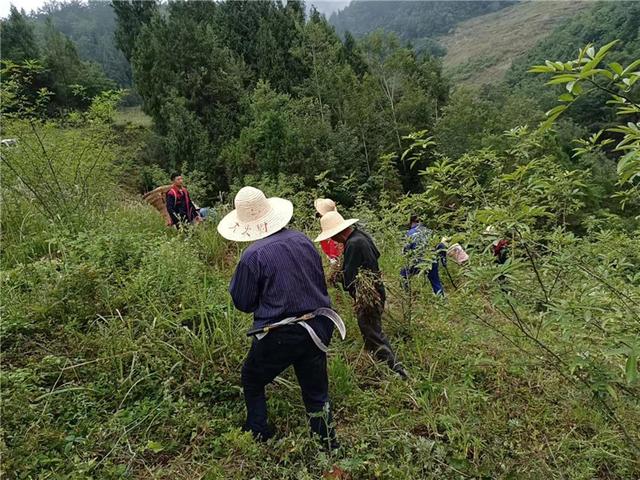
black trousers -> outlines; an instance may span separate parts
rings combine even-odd
[[[397,371],[403,367],[398,363],[389,341],[382,330],[382,314],[384,310],[384,296],[382,300],[374,299],[367,301],[362,301],[357,304],[355,310],[359,326],[364,342],[365,348],[371,352],[378,360],[385,361],[392,370]]]
[[[254,437],[265,440],[273,435],[267,424],[267,410],[265,386],[292,364],[300,386],[303,400],[309,419],[311,430],[320,435],[323,441],[334,443],[335,437],[329,405],[327,365],[326,354],[317,348],[304,328],[299,325],[287,325],[271,332],[260,340],[254,339],[242,369],[242,383],[247,411],[247,416],[244,429],[253,433]],[[319,329],[315,329],[325,345],[329,344],[332,328],[326,334]],[[312,322],[322,321],[329,322],[326,318],[316,318]]]

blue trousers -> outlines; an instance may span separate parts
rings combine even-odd
[[[254,339],[251,347],[243,366],[241,376],[247,412],[244,430],[249,431],[258,439],[265,440],[274,435],[267,423],[267,408],[265,392],[265,386],[270,383],[287,368],[292,365],[302,392],[302,397],[308,416],[311,430],[319,435],[324,442],[336,443],[329,404],[327,367],[326,354],[317,348],[304,328],[298,325],[287,325],[271,332],[260,340]],[[316,332],[325,345],[329,345],[331,329],[329,331],[329,338],[322,338],[327,336],[323,329],[315,328]],[[319,317],[311,322],[330,320]]]
[[[439,275],[439,267],[438,262],[433,262],[431,267],[426,274],[429,281],[432,287],[433,292],[437,295],[444,295],[444,291]],[[407,289],[408,287],[409,278],[420,273],[421,270],[417,267],[411,267],[407,268],[402,268],[400,273],[404,280],[403,284]]]

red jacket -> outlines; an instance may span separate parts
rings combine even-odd
[[[321,241],[320,244],[322,250],[327,256],[331,261],[338,258],[342,255],[343,249],[343,245],[331,239],[326,239],[328,240]]]

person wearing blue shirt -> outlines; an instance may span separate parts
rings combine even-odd
[[[273,429],[268,425],[265,387],[287,368],[293,366],[302,394],[312,431],[318,434],[329,449],[338,448],[329,405],[326,347],[330,342],[335,320],[313,313],[319,309],[326,311],[331,307],[320,256],[309,238],[301,233],[286,227],[293,214],[293,206],[289,201],[277,198],[266,198],[261,190],[246,186],[236,194],[235,209],[218,224],[218,232],[228,240],[253,242],[242,254],[231,280],[229,290],[235,306],[241,311],[254,314],[252,331],[260,330],[269,332],[256,334],[242,368],[241,378],[247,411],[244,429],[251,432],[257,440],[265,440],[273,436]],[[297,322],[282,325],[273,325],[284,320]],[[302,315],[313,318],[297,323]]]
[[[444,290],[439,275],[439,263],[446,267],[446,247],[442,242],[437,245],[435,251],[438,253],[431,259],[424,259],[430,250],[429,243],[432,234],[431,230],[424,226],[417,215],[412,215],[410,219],[410,227],[406,234],[407,242],[403,249],[403,252],[407,259],[407,265],[401,269],[401,276],[403,277],[405,288],[407,288],[411,277],[420,273],[424,269],[424,264],[431,260],[431,267],[426,271],[426,275],[432,287],[433,292],[437,295],[444,296]]]

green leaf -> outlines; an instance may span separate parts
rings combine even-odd
[[[155,453],[158,453],[164,450],[164,448],[161,443],[160,443],[156,441],[150,440],[147,442],[146,449],[150,450]]]
[[[621,40],[616,39],[600,48],[600,49],[595,56],[595,57],[598,61],[602,60],[609,50]]]
[[[620,183],[625,183],[633,180],[636,176],[640,176],[640,153],[637,151],[631,151],[622,157],[619,162],[617,168],[617,172],[619,176]]]
[[[624,75],[628,72],[629,72],[633,71],[636,67],[640,66],[640,59],[637,59],[628,66],[623,70],[622,75]]]
[[[623,72],[623,66],[616,62],[613,62],[609,64],[609,66],[612,71],[618,75],[621,75]]]
[[[592,74],[598,74],[607,78],[607,79],[612,81],[614,78],[614,74],[608,70],[604,69],[596,69],[592,71]]]
[[[628,356],[625,367],[625,371],[626,379],[629,384],[633,384],[637,380],[638,376],[637,361],[637,354],[634,352]]]
[[[562,112],[568,108],[568,105],[559,105],[546,112],[547,119],[540,125],[540,130],[545,131],[549,129],[553,123]]]
[[[545,116],[550,117],[554,116],[556,117],[561,113],[569,107],[566,105],[559,105],[546,112]]]
[[[559,101],[566,102],[570,102],[574,101],[575,97],[570,93],[565,93],[561,95],[560,95],[558,99]]]
[[[573,81],[577,79],[579,75],[573,74],[561,74],[563,75],[558,75],[553,77],[552,80],[548,81],[545,85],[551,85],[565,83]]]
[[[539,66],[534,66],[529,69],[528,72],[531,73],[550,73],[555,71],[555,68],[541,65],[537,65]]]
[[[573,87],[572,89],[572,93],[577,96],[581,95],[583,92],[583,88],[581,84],[580,83],[576,83]]]

